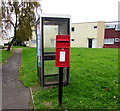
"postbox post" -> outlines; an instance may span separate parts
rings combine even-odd
[[[70,61],[69,63],[70,55],[70,35],[57,35],[56,38],[56,67],[59,67],[59,83],[58,98],[58,103],[61,108],[62,104],[62,93],[63,79],[63,68],[65,67],[69,67]]]
[[[62,92],[63,80],[63,67],[60,67],[59,70],[59,85],[58,98],[58,104],[60,108],[62,105]]]

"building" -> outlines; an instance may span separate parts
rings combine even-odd
[[[44,28],[44,46],[45,48],[50,47],[54,47],[55,49],[56,40],[55,39],[57,34],[58,36],[58,26],[56,25],[45,25]],[[32,28],[32,39],[29,40],[29,47],[36,47],[36,32],[35,28]]]
[[[4,46],[8,45],[9,42],[11,42],[12,38],[13,37],[7,38],[0,37],[0,46]]]
[[[36,47],[36,31],[35,27],[32,27],[32,39],[29,39],[29,42],[27,46],[32,47]]]
[[[109,22],[111,23],[106,23],[105,28],[104,41],[104,48],[120,48],[120,25],[118,23],[114,22]]]
[[[71,26],[71,47],[75,47],[92,48],[120,48],[120,25],[118,25],[118,22],[107,22],[107,23],[103,21],[98,21],[100,22],[95,22],[77,23],[72,23]],[[55,41],[55,36],[58,35],[58,26],[56,25],[45,25],[44,28],[44,47],[55,47],[56,39]],[[29,46],[32,47],[36,47],[36,32],[34,27],[33,30],[33,36],[31,40],[29,42]]]
[[[0,37],[0,46],[4,46],[4,42],[2,37]]]
[[[58,36],[58,25],[45,25],[44,28],[44,47],[46,48],[51,47],[55,48],[56,44],[56,38],[55,40],[56,36],[57,34]]]
[[[2,31],[0,27],[0,46],[4,46],[4,40],[3,42]]]
[[[105,22],[100,21],[102,22],[97,22],[81,23],[72,23],[71,26],[72,26],[71,31],[71,47],[77,47],[92,48],[102,48],[104,44],[104,32]]]

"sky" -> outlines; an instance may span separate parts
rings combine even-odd
[[[42,13],[59,14],[67,14],[71,15],[71,22],[74,23],[88,22],[103,21],[109,22],[110,21],[118,21],[118,3],[120,0],[42,0],[41,3],[42,9]]]

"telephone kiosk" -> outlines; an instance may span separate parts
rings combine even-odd
[[[45,14],[41,14],[36,23],[36,27],[37,53],[37,63],[38,75],[41,87],[51,86],[58,85],[59,83],[59,77],[60,67],[63,67],[63,85],[65,86],[69,84],[69,68],[70,60],[69,62],[70,56],[70,15],[57,15]]]

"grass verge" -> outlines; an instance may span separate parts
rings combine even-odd
[[[117,103],[118,97],[118,49],[98,49],[78,48],[71,48],[70,77],[70,84],[66,87],[63,88],[63,104],[62,108],[65,109],[117,109],[118,105]],[[25,48],[27,49],[23,49],[22,56],[22,61],[20,78],[23,82],[26,87],[33,87],[34,104],[34,108],[37,109],[58,109],[58,87],[54,88],[46,89],[41,90],[39,84],[37,75],[37,71],[36,60],[37,60],[36,53],[36,49],[32,48]]]
[[[2,64],[10,55],[11,57],[11,51],[1,50],[0,51],[0,64]]]

